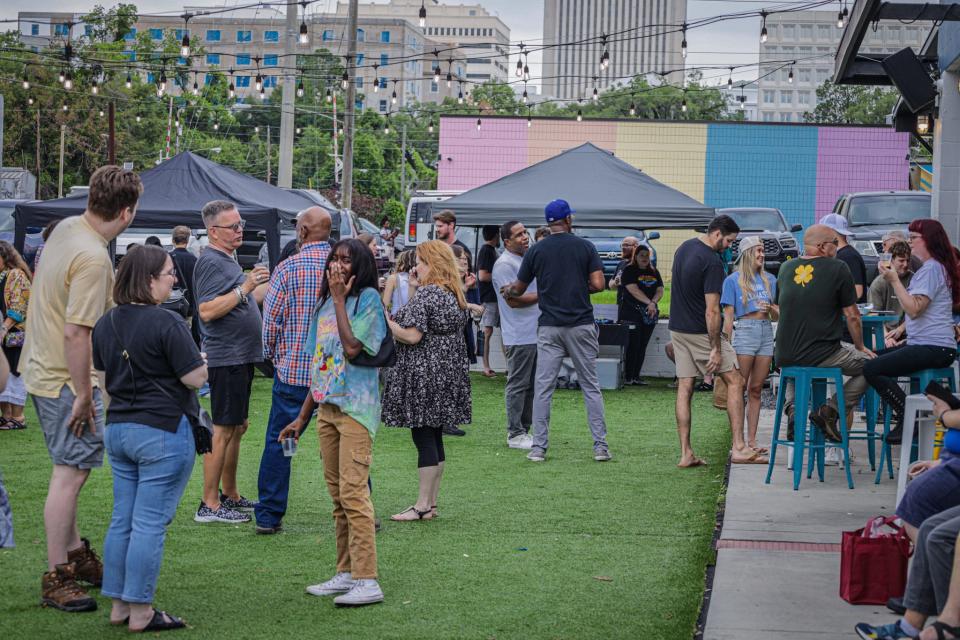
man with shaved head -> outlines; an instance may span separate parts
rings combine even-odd
[[[300,212],[297,218],[297,238],[300,251],[278,265],[274,272],[264,301],[263,342],[265,359],[271,360],[275,368],[271,410],[266,433],[258,480],[259,501],[255,508],[257,534],[272,534],[281,531],[281,522],[286,510],[290,471],[290,458],[284,456],[278,439],[280,431],[296,418],[309,391],[311,357],[304,349],[312,313],[320,295],[321,282],[330,250],[329,238],[332,222],[330,213],[316,205]]]
[[[847,264],[836,258],[839,242],[836,231],[825,225],[816,224],[805,230],[803,255],[787,262],[780,268],[776,296],[780,312],[775,348],[775,359],[779,367],[837,367],[849,378],[843,387],[848,429],[852,411],[868,386],[862,373],[864,361],[875,356],[864,344],[854,279]],[[830,440],[840,441],[836,395],[810,414],[810,420],[822,430]],[[795,412],[793,403],[795,391],[789,383],[786,392],[786,411],[788,419],[788,438],[792,439]],[[852,338],[853,347],[841,343],[844,322]]]

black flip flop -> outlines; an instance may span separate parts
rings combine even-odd
[[[930,625],[936,630],[938,640],[954,640],[960,637],[960,626],[951,626],[937,620]],[[951,638],[947,638],[946,633],[951,634]]]
[[[0,427],[0,430],[22,430],[26,428],[26,424],[24,422],[13,419],[3,419],[3,423]]]
[[[186,627],[186,624],[180,619],[163,611],[154,609],[154,616],[145,628],[133,632],[140,633],[180,629]]]

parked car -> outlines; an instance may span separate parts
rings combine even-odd
[[[651,248],[651,262],[655,267],[657,263],[657,253],[650,241],[658,239],[661,235],[656,231],[646,232],[639,230],[624,228],[614,228],[610,229],[600,228],[574,227],[574,233],[579,236],[592,242],[596,247],[602,261],[605,279],[612,278],[621,259],[621,244],[624,237],[631,236],[637,237],[641,244]]]
[[[932,198],[930,193],[919,191],[885,191],[883,192],[865,192],[845,194],[839,198],[832,211],[845,217],[853,234],[851,243],[862,256],[867,268],[867,280],[868,284],[876,277],[878,256],[882,249],[882,236],[890,230],[900,230],[906,233],[909,223],[914,219],[931,217]]]
[[[776,276],[782,264],[790,259],[798,257],[799,251],[797,240],[791,233],[803,230],[800,224],[788,225],[783,213],[777,208],[725,208],[717,210],[717,215],[729,215],[741,229],[740,237],[757,236],[762,240],[765,254],[765,270]],[[739,255],[739,238],[732,246],[734,260]]]
[[[378,248],[376,259],[378,270],[381,274],[385,273],[391,269],[391,263],[385,248],[386,242],[380,235],[380,230],[378,226],[369,220],[353,214],[356,222],[359,233],[369,233],[375,237]]]
[[[0,240],[4,240],[13,244],[15,237],[15,222],[13,215],[16,205],[22,203],[31,201],[26,199],[1,199],[0,204]],[[32,267],[34,257],[37,251],[43,244],[41,234],[42,228],[28,227],[24,245],[23,256],[28,265]]]
[[[404,242],[405,248],[411,248],[420,242],[432,239],[433,235],[433,225],[431,203],[441,202],[464,192],[462,191],[417,191],[410,197],[407,208],[405,227],[403,231]],[[458,238],[470,247],[475,245],[469,243],[458,234]]]

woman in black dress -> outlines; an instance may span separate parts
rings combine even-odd
[[[466,349],[463,333],[467,317],[467,305],[453,254],[447,243],[435,240],[418,245],[416,251],[416,275],[420,286],[414,296],[388,324],[397,342],[397,362],[388,372],[382,410],[382,420],[388,427],[410,427],[418,453],[419,493],[416,503],[390,518],[397,521],[431,519],[436,516],[437,497],[444,467],[443,427],[472,422],[471,395]]]
[[[651,263],[649,247],[641,244],[636,248],[630,261],[621,275],[621,284],[625,289],[619,309],[619,320],[632,325],[629,334],[629,341],[626,354],[625,373],[626,385],[646,385],[640,376],[647,346],[658,321],[659,313],[657,304],[664,294],[664,285],[660,273]]]

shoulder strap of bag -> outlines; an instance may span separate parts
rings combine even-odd
[[[134,383],[134,398],[132,402],[136,401],[136,379],[134,372],[136,365],[132,360],[120,336],[115,324],[115,320],[116,310],[110,314],[110,323],[114,334],[121,349],[121,356],[127,364]],[[179,406],[179,402],[174,398],[153,379],[148,375],[146,377],[151,384],[173,403]]]

